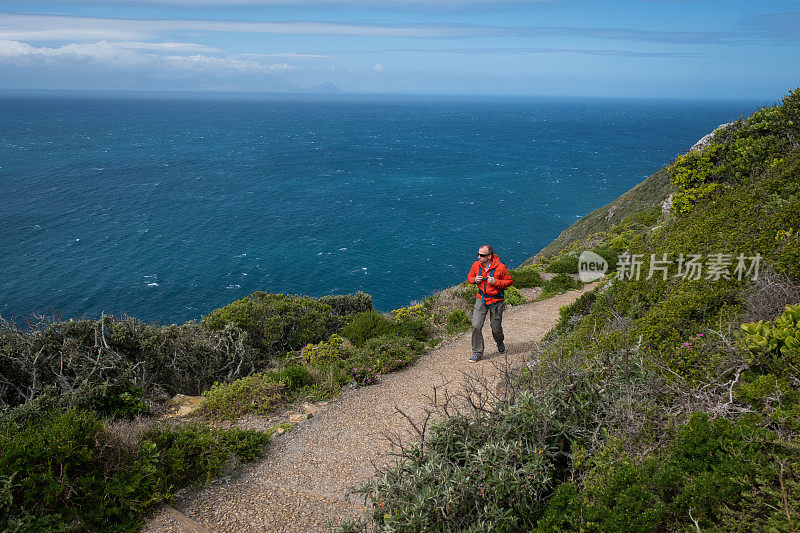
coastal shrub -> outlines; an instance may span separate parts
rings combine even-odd
[[[631,214],[622,219],[616,229],[617,232],[620,232],[631,229],[641,230],[650,228],[658,222],[662,218],[663,214],[660,206],[656,206],[654,207],[644,208],[640,211]]]
[[[340,316],[346,316],[369,311],[374,310],[372,299],[370,295],[359,290],[356,294],[338,295],[328,295],[320,297],[319,301],[330,306],[334,313]]]
[[[699,150],[691,151],[683,155],[678,156],[669,168],[671,176],[670,181],[679,189],[673,196],[672,211],[682,216],[691,211],[695,203],[712,194],[719,185],[713,181],[716,177],[716,164],[721,146],[717,144],[709,144]]]
[[[401,311],[398,318],[393,319],[374,311],[367,312],[354,315],[341,330],[340,334],[349,340],[356,347],[362,346],[368,340],[372,338],[389,335],[412,337],[419,341],[425,341],[432,338],[431,315],[416,309],[410,312]],[[420,316],[427,317],[421,320]]]
[[[472,284],[465,282],[459,286],[460,290],[460,295],[466,304],[467,308],[471,310],[475,303],[476,297],[478,293],[478,289],[477,285]]]
[[[390,335],[370,339],[361,347],[357,350],[356,359],[364,366],[368,366],[382,375],[404,367],[416,360],[425,350],[424,345],[412,337],[401,337]]]
[[[728,280],[720,280],[716,282],[708,280],[697,280],[680,283],[670,290],[660,301],[650,302],[647,311],[637,320],[635,328],[636,334],[641,335],[643,347],[663,355],[673,369],[680,367],[684,369],[700,361],[687,362],[673,359],[674,349],[682,344],[688,338],[700,332],[700,328],[717,326],[718,316],[738,315],[740,291],[736,283]]]
[[[544,280],[537,268],[530,266],[514,270],[510,270],[509,272],[514,282],[513,286],[519,288],[529,288],[542,286],[544,284]]]
[[[432,340],[433,334],[432,324],[430,319],[423,320],[419,319],[408,319],[397,323],[392,335],[403,337],[410,337],[420,342],[424,342]]]
[[[263,363],[263,357],[246,344],[247,335],[241,330],[232,325],[213,332],[199,323],[190,322],[180,325],[159,326],[143,323],[130,317],[119,320],[111,319],[108,339],[109,359],[118,358],[117,367],[122,362],[129,366],[134,377],[134,384],[142,388],[147,396],[157,398],[164,392],[170,396],[178,393],[197,395],[216,381],[229,381],[252,373]]]
[[[753,362],[763,368],[768,372],[776,372],[783,373],[792,368],[800,368],[800,304],[795,305],[786,305],[784,312],[774,321],[742,324],[741,329],[745,332],[741,343],[754,356]]]
[[[145,448],[151,443],[155,445],[154,451],[158,452],[162,482],[168,481],[178,487],[190,486],[200,483],[207,484],[222,473],[233,455],[243,461],[251,461],[260,456],[262,448],[271,441],[269,435],[263,432],[233,428],[223,430],[211,428],[204,424],[196,423],[187,423],[178,425],[161,425],[145,433],[142,438],[142,443]],[[169,486],[164,486],[164,490],[169,490]]]
[[[559,309],[559,319],[554,328],[557,331],[562,331],[567,329],[573,324],[588,314],[597,297],[597,290],[593,290],[585,293],[579,297],[576,301]]]
[[[545,267],[545,271],[551,273],[577,274],[578,270],[578,256],[570,254],[565,254],[553,260]]]
[[[792,384],[798,377],[797,373],[786,375],[762,374],[758,372],[746,371],[741,374],[740,379],[733,392],[737,401],[760,413],[776,428],[795,434],[800,433],[800,392]]]
[[[213,330],[222,330],[229,322],[248,333],[247,342],[256,349],[270,356],[279,356],[288,351],[298,350],[306,344],[319,342],[327,338],[341,327],[341,318],[333,312],[331,306],[309,297],[255,292],[249,296],[213,311],[203,318],[203,323]]]
[[[558,274],[544,284],[542,293],[539,297],[539,299],[546,299],[561,293],[576,289],[580,287],[580,282],[569,275],[562,273],[563,274]]]
[[[454,335],[458,333],[464,332],[469,330],[471,326],[471,319],[463,309],[457,309],[448,315],[446,325],[446,330],[449,335]]]
[[[216,383],[207,391],[202,392],[203,399],[196,413],[200,416],[214,420],[227,420],[234,421],[246,414],[250,413],[264,415],[275,409],[281,403],[283,384],[273,382],[266,374],[259,373],[236,380],[230,383]]]
[[[372,502],[373,520],[379,529],[419,531],[475,530],[522,531],[533,526],[543,507],[544,500],[550,493],[559,468],[557,458],[567,445],[553,405],[543,398],[523,395],[509,403],[501,405],[497,411],[483,413],[472,419],[456,414],[434,425],[424,445],[418,443],[407,446],[401,462],[378,478],[365,484],[361,492]]]
[[[621,255],[625,250],[623,246],[607,244],[607,245],[600,246],[591,250],[605,259],[608,265],[606,272],[608,273],[615,272],[617,267],[619,255]]]
[[[282,383],[285,387],[284,392],[287,393],[300,389],[313,383],[313,379],[307,367],[295,364],[287,367],[279,372],[270,372],[267,374],[270,381],[277,383]]]
[[[423,304],[431,317],[431,325],[439,334],[442,329],[446,329],[447,317],[455,310],[459,309],[468,313],[471,312],[472,307],[467,302],[464,298],[464,293],[469,290],[471,298],[475,297],[471,294],[472,286],[467,284],[460,284],[437,292],[423,299]],[[470,301],[474,306],[474,300]]]
[[[523,304],[527,302],[525,298],[519,291],[516,287],[512,286],[505,289],[504,296],[504,301],[507,305],[514,306]]]
[[[425,322],[430,320],[431,318],[430,314],[423,303],[411,306],[405,307],[393,310],[391,314],[398,323],[402,323],[412,321],[418,321]]]
[[[380,336],[389,334],[393,332],[395,325],[393,320],[386,316],[376,311],[369,311],[359,313],[350,318],[339,334],[346,338],[355,346],[361,346],[369,339]]]
[[[303,358],[307,365],[319,368],[329,366],[348,359],[355,353],[353,347],[345,343],[344,339],[336,334],[332,334],[328,340],[315,344],[308,344],[303,351]]]
[[[178,488],[209,480],[220,474],[233,454],[242,460],[254,460],[270,438],[264,433],[239,430],[215,430],[202,425],[160,426],[145,433],[133,447],[120,447],[112,439],[95,413],[73,410],[40,418],[12,431],[0,430],[0,495],[0,529],[7,531],[131,531],[141,526],[147,513],[171,496]]]
[[[611,462],[595,460],[591,472],[581,486],[571,483],[561,485],[550,500],[546,513],[538,522],[536,531],[572,530],[605,531],[675,531],[684,529],[693,521],[697,529],[720,531],[790,531],[792,518],[800,513],[800,484],[797,477],[800,465],[792,445],[783,444],[776,435],[745,421],[712,420],[706,413],[697,413],[683,426],[667,449],[638,461],[624,456]]]
[[[355,364],[350,371],[350,375],[357,386],[367,386],[375,383],[377,379],[377,372],[371,367],[360,364]]]
[[[244,343],[245,334],[234,326],[211,332],[202,325],[191,322],[181,325],[160,326],[143,323],[131,317],[119,318],[104,316],[99,320],[59,321],[37,315],[26,330],[0,317],[0,403],[14,406],[34,398],[48,387],[54,387],[62,396],[63,404],[96,410],[110,416],[129,416],[146,410],[145,403],[160,400],[175,393],[198,394],[216,381],[231,380],[253,372],[261,362],[261,357]]]

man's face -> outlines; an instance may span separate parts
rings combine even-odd
[[[489,252],[488,248],[482,247],[478,250],[478,254],[480,261],[485,262],[486,262],[490,259],[491,255]]]

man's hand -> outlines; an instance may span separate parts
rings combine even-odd
[[[479,282],[483,281],[484,277],[480,275],[478,275],[473,279],[475,279],[475,283],[481,283]]]
[[[495,283],[495,278],[493,277],[488,277],[488,282],[489,284],[494,285]]]

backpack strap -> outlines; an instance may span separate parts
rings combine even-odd
[[[487,297],[491,299],[498,300],[503,300],[505,291],[498,289],[498,294],[494,295],[486,295],[479,285],[478,292],[485,303]],[[487,275],[484,277],[494,277],[494,273],[497,267],[495,267],[487,271]]]

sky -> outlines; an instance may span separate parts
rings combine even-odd
[[[295,92],[337,89],[346,93],[384,93],[464,95],[598,96],[750,99],[769,104],[800,84],[800,3],[796,0],[624,0],[153,0],[0,0],[0,89],[35,89]]]

